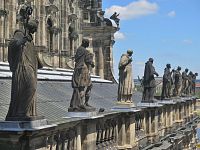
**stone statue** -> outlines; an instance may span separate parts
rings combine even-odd
[[[193,74],[192,79],[192,92],[194,96],[196,93],[195,89],[196,87],[196,78],[198,75],[198,73],[194,73],[196,74]]]
[[[142,102],[153,102],[156,85],[156,81],[155,80],[154,75],[159,76],[157,72],[156,72],[154,67],[153,64],[153,58],[149,58],[149,60],[147,61],[145,65],[144,76],[143,84],[144,86],[143,98]]]
[[[188,92],[187,87],[188,89],[189,80],[188,82],[188,77],[187,72],[188,74],[188,70],[186,67],[185,71],[182,72],[182,94],[187,95],[188,94],[187,90]]]
[[[87,111],[89,108],[90,110],[94,107],[91,107],[88,103],[92,86],[91,78],[90,75],[90,71],[89,71],[92,66],[93,69],[94,65],[93,58],[93,54],[89,52],[86,48],[89,47],[89,40],[85,39],[83,39],[82,44],[77,50],[76,54],[75,55],[75,65],[74,72],[72,78],[72,83],[73,93],[68,111]]]
[[[41,61],[40,61],[36,50],[34,46],[32,34],[34,34],[37,30],[38,26],[38,22],[35,20],[29,20],[26,26],[25,27],[25,31],[21,30],[16,30],[13,38],[10,42],[8,47],[8,60],[11,72],[12,72],[12,77],[11,100],[9,109],[6,117],[6,121],[10,121],[13,120],[17,121],[32,120],[37,117],[36,105],[36,101],[37,95],[36,97],[37,81],[37,69],[42,67]]]
[[[132,66],[131,61],[132,63],[132,57],[133,51],[131,50],[127,50],[127,54],[122,54],[119,64],[119,77],[118,94],[118,102],[124,102],[131,103],[132,101],[133,88],[132,71]]]
[[[188,75],[188,82],[186,90],[186,95],[188,96],[192,94],[192,90],[193,78],[194,75],[192,71],[190,71]]]
[[[171,67],[171,65],[169,64],[167,64],[165,70],[164,68],[163,83],[162,90],[161,99],[170,98],[171,96],[171,88],[172,80],[171,76],[172,72],[170,71]]]
[[[174,88],[173,95],[176,96],[180,97],[181,95],[182,81],[182,76],[180,72],[181,71],[181,67],[179,66],[178,65],[177,70],[174,71]]]
[[[109,18],[113,20],[114,20],[118,27],[119,27],[119,23],[120,19],[118,18],[119,14],[116,13],[118,12],[114,12],[114,14]]]

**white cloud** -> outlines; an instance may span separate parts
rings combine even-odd
[[[174,10],[172,11],[171,11],[166,15],[170,17],[175,17],[176,16],[176,12]]]
[[[106,9],[106,17],[110,17],[114,12],[120,13],[119,18],[123,20],[127,20],[144,16],[156,13],[158,11],[158,7],[157,3],[153,3],[149,2],[146,0],[137,0],[139,1],[134,1],[130,3],[126,6],[120,6],[114,5],[109,8]]]
[[[188,45],[193,43],[193,41],[189,39],[184,39],[183,42],[184,44],[188,44]]]
[[[114,35],[114,36],[116,40],[120,40],[125,39],[125,35],[121,32],[117,31]]]

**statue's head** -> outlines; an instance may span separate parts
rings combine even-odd
[[[32,19],[28,21],[27,28],[31,34],[35,33],[37,31],[38,25],[39,22],[36,20]]]
[[[130,56],[132,56],[133,52],[130,48],[128,51],[127,49],[127,54]]]
[[[187,73],[189,71],[186,67],[185,72]]]
[[[166,65],[167,68],[171,68],[171,65],[169,64]]]
[[[89,47],[89,40],[88,39],[84,39],[83,38],[82,43],[81,45],[86,48]]]
[[[181,69],[180,65],[179,67],[178,65],[177,70],[180,71]]]
[[[154,60],[153,59],[153,58],[149,58],[149,62],[152,62],[152,64]]]

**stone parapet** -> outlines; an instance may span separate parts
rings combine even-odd
[[[25,129],[20,131],[0,129],[0,149],[8,150],[13,149],[24,149],[28,150],[35,149],[39,150],[56,149],[73,149],[77,150],[114,149],[152,149],[156,150],[156,148],[162,147],[166,149],[180,149],[184,148],[187,149],[192,144],[194,145],[196,131],[195,129],[199,119],[193,115],[195,110],[190,108],[190,113],[185,113],[189,111],[187,106],[195,106],[196,99],[192,99],[170,103],[172,102],[166,102],[165,104],[152,106],[144,106],[141,108],[137,108],[137,111],[114,111],[98,113],[95,117],[90,116],[86,117],[76,118],[71,117],[61,118],[54,122],[49,122],[55,126],[53,126],[32,130]],[[183,116],[173,112],[183,113],[188,120],[184,120]]]

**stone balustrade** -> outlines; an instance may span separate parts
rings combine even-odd
[[[99,113],[97,116],[89,118],[62,118],[55,122],[50,122],[55,125],[48,128],[19,131],[5,131],[0,129],[0,147],[5,150],[14,148],[21,150],[30,150],[34,149],[41,150],[96,150],[110,149],[114,150],[121,149],[150,149],[155,150],[160,148],[165,149],[188,149],[195,146],[196,127],[198,122],[195,105],[196,105],[196,98],[191,98],[193,99],[175,100],[172,102],[161,102],[161,105],[153,107],[141,107],[136,110],[121,112],[114,112],[114,111]]]

